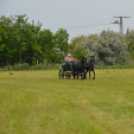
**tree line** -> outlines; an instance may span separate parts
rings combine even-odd
[[[38,63],[46,63],[44,62],[58,63],[64,59],[64,57],[67,53],[69,46],[69,51],[76,59],[80,59],[83,56],[88,56],[86,57],[95,56],[96,64],[106,64],[110,65],[117,64],[127,64],[130,59],[134,59],[134,31],[129,29],[125,35],[108,30],[109,31],[102,31],[100,34],[82,35],[73,38],[68,45],[68,41],[69,35],[66,30],[62,28],[58,29],[56,33],[51,32],[49,29],[41,29],[42,25],[39,21],[36,25],[34,21],[31,23],[28,22],[28,18],[26,14],[22,15],[19,15],[7,17],[3,16],[0,17],[0,66],[10,65],[14,65],[16,63],[27,63],[31,65]]]
[[[32,24],[28,22],[28,18],[25,14],[23,15],[19,15],[7,17],[3,16],[0,17],[0,66],[8,65],[12,65],[16,63],[20,63],[19,64],[23,63],[34,64],[38,61],[39,63],[50,62],[59,62],[64,58],[64,54],[61,52],[67,53],[67,47],[68,49],[67,43],[67,39],[69,35],[66,30],[62,28],[60,29],[55,33],[53,33],[48,29],[41,30],[41,28],[42,24],[38,21],[37,25],[32,20]]]

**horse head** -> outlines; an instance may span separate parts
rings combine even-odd
[[[81,63],[84,64],[88,63],[87,62],[87,58],[86,57],[82,57],[81,59]]]
[[[94,56],[91,56],[90,60],[90,64],[94,64],[95,63],[95,59]]]

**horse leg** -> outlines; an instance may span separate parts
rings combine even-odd
[[[86,73],[84,70],[84,79],[87,79],[87,74],[88,70],[86,70]]]
[[[77,71],[77,79],[79,79],[79,71]]]
[[[82,76],[82,72],[84,71],[81,71],[81,80],[83,79]]]
[[[89,80],[90,78],[90,69],[89,71]]]
[[[72,73],[75,80],[75,70],[73,68]]]
[[[93,69],[94,77],[93,79],[95,79],[95,73]]]

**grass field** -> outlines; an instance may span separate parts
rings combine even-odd
[[[0,74],[0,134],[134,134],[134,69],[108,69],[106,70],[95,70],[96,74],[96,80],[90,80],[89,79],[83,80],[66,79],[58,80],[58,70],[36,71],[1,71]]]

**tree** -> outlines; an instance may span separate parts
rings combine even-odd
[[[34,21],[32,21],[32,24],[26,24],[27,28],[27,31],[25,33],[26,38],[25,43],[25,52],[23,52],[23,60],[28,63],[31,64],[35,63],[35,59],[37,62],[37,59],[41,59],[39,58],[41,54],[40,55],[41,49],[41,48],[38,43],[38,38],[39,34],[38,34],[40,31],[42,24],[38,21],[37,25],[34,24]]]
[[[57,48],[62,51],[66,53],[67,53],[68,49],[68,42],[67,44],[69,35],[67,32],[67,31],[62,28],[58,30],[55,34],[55,40],[56,48]]]
[[[77,44],[77,48],[78,46],[82,46],[87,50],[89,50],[90,56],[95,56],[96,62],[96,64],[104,64],[108,65],[119,64],[126,64],[128,60],[129,56],[127,50],[127,46],[124,42],[123,36],[119,33],[116,33],[112,31],[104,31],[100,34],[99,38],[95,39],[84,39],[80,42]]]
[[[0,46],[1,50],[0,48],[1,54],[0,53],[1,59],[1,63],[4,63],[0,65],[8,65],[10,63],[13,56],[14,50],[14,45],[13,45],[15,41],[14,38],[14,34],[13,23],[13,19],[11,15],[11,17],[7,17],[7,19],[5,16],[1,16],[0,20],[1,38],[2,38],[0,44]]]
[[[64,60],[64,56],[62,56],[68,53],[69,46],[68,41],[69,35],[65,29],[62,28],[58,30],[54,35],[54,41],[56,52],[57,50],[61,53],[59,55],[59,52],[56,56],[56,61],[59,61],[57,62]]]
[[[85,57],[89,55],[89,51],[83,48],[85,47],[81,46],[78,46],[80,47],[76,47],[75,51],[73,52],[75,53],[73,53],[77,60],[79,60],[83,57]]]
[[[54,36],[52,32],[48,29],[47,29],[43,31],[40,31],[39,35],[38,42],[41,48],[42,54],[42,59],[44,63],[44,59],[46,59],[51,62],[52,61],[56,60],[55,59],[55,56],[56,54],[53,48],[55,47],[54,38]]]
[[[70,42],[69,48],[70,52],[74,55],[75,53],[75,49],[78,43],[81,41],[85,39],[90,39],[88,40],[93,39],[97,39],[99,36],[96,34],[92,34],[88,35],[82,35],[75,37],[71,39],[71,44]]]
[[[26,49],[26,45],[27,39],[26,35],[28,32],[30,25],[28,22],[28,19],[26,14],[22,15],[16,15],[15,17],[15,21],[14,25],[16,36],[15,35],[16,39],[16,47],[18,51],[17,50],[19,57],[19,63],[22,63],[22,55],[23,51],[27,50]]]
[[[131,57],[134,61],[134,31],[132,29],[131,32],[128,28],[127,34],[125,36],[125,41],[128,47],[128,51],[130,52],[131,56]]]

